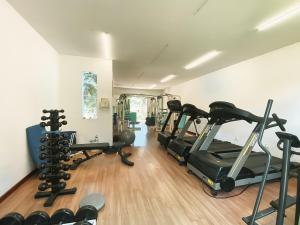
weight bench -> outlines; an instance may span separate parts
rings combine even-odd
[[[74,170],[82,163],[100,155],[103,153],[103,150],[109,147],[109,143],[93,143],[89,144],[74,144],[69,146],[70,151],[73,152],[81,152],[84,154],[85,158],[80,158],[73,160],[73,163],[70,168],[72,170]],[[89,153],[87,152],[91,150],[100,150],[100,151],[91,155],[87,154]]]
[[[124,153],[123,154],[122,149],[125,145],[124,143],[115,143],[111,146],[107,143],[92,143],[88,144],[74,144],[69,146],[70,151],[72,152],[76,152],[80,151],[84,153],[85,158],[81,158],[73,160],[73,163],[69,169],[74,170],[82,163],[100,155],[103,153],[111,154],[112,153],[118,153],[120,156],[123,163],[129,166],[133,166],[135,164],[127,159],[132,154],[128,153]],[[91,155],[89,154],[87,152],[92,150],[98,150],[100,151]]]
[[[120,156],[123,163],[129,166],[133,166],[135,164],[127,159],[131,154],[122,152],[122,148],[124,147],[124,143],[118,142],[114,143],[111,147],[108,143],[100,143],[80,144],[76,144],[76,131],[63,131],[61,133],[67,136],[70,142],[65,146],[70,148],[70,152],[83,152],[85,158],[74,160],[72,165],[70,169],[75,170],[80,164],[97,156],[103,153],[110,154],[118,153]],[[26,132],[27,136],[29,150],[34,163],[39,168],[44,161],[39,159],[40,151],[40,139],[45,131],[45,127],[41,127],[39,124],[26,128]],[[92,154],[87,153],[92,150],[99,150],[99,152]]]

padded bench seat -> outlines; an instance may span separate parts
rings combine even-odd
[[[99,150],[103,149],[104,150],[109,148],[109,143],[92,143],[88,144],[74,144],[69,147],[69,148],[71,151],[75,151],[92,150]]]

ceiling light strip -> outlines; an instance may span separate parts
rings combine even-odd
[[[168,82],[169,81],[175,78],[177,76],[172,74],[170,75],[169,75],[165,77],[161,80],[159,81],[162,83]]]
[[[263,31],[268,29],[294,16],[300,12],[300,3],[298,3],[298,4],[286,10],[271,18],[263,22],[256,27],[257,30],[259,31]]]
[[[183,67],[187,70],[189,70],[199,66],[214,58],[220,54],[221,52],[216,50],[212,50],[214,51],[211,51],[205,54],[191,62],[185,66]]]

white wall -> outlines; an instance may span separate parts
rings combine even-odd
[[[1,157],[0,168],[0,196],[2,195],[23,178],[31,172],[33,168],[27,147],[26,133],[25,132],[26,127],[39,123],[43,108],[52,108],[57,107],[58,97],[58,56],[55,50],[4,0],[0,0],[0,25],[1,29],[0,42],[1,85],[0,92],[0,100],[2,107],[0,119],[1,128],[0,131],[0,153]]]
[[[98,118],[94,120],[87,120],[82,118],[81,90],[82,80],[82,72],[86,71],[95,73],[97,74],[98,94],[98,103],[101,98],[109,98],[110,103],[112,103],[112,61],[95,58],[91,58],[72,56],[64,55],[60,57],[60,76],[59,85],[60,83],[59,94],[60,98],[59,100],[61,108],[65,109],[65,114],[67,118],[68,124],[64,129],[67,130],[77,130],[78,141],[81,143],[87,143],[97,135],[98,135],[100,141],[112,143],[112,104],[110,105],[110,109],[103,110],[98,108]]]
[[[280,116],[288,120],[286,127],[288,131],[296,134],[300,136],[300,101],[300,42],[292,45],[240,63],[206,75],[170,88],[165,91],[181,95],[183,103],[187,102],[192,103],[205,110],[209,110],[208,105],[214,101],[228,101],[233,103],[238,107],[249,111],[257,115],[263,115],[267,101],[270,98],[274,100],[272,111],[276,113]],[[228,140],[236,143],[243,144],[245,140],[250,133],[254,125],[249,125],[245,122],[236,122],[226,125],[222,128],[218,136],[219,138]],[[270,148],[273,154],[278,156],[282,153],[276,149],[277,138],[274,133],[275,129],[267,131],[264,140]]]

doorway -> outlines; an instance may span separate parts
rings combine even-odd
[[[134,96],[130,97],[130,111],[132,112],[136,112],[136,116],[138,124],[139,123],[144,123],[147,116],[147,98],[138,96]]]

